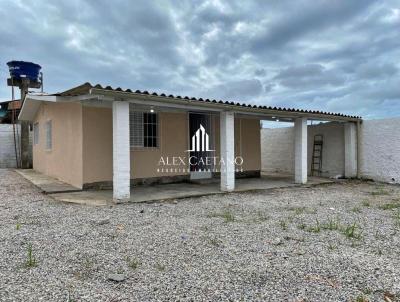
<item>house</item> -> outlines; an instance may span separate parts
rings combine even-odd
[[[0,123],[8,124],[13,123],[14,119],[16,122],[19,111],[20,113],[21,104],[20,100],[17,100],[13,101],[6,101],[0,102]]]
[[[334,121],[345,123],[345,134],[346,176],[352,177],[357,175],[357,132],[361,121],[360,117],[314,111],[309,111],[261,106],[152,93],[145,91],[106,87],[87,83],[58,94],[27,94],[18,119],[33,122],[33,168],[41,173],[52,176],[82,189],[113,187],[113,200],[125,200],[129,198],[132,185],[148,183],[160,183],[220,177],[220,186],[222,191],[232,191],[235,187],[235,177],[256,177],[260,175],[261,164],[260,145],[260,120],[278,120],[295,123],[295,183],[307,183],[307,120]]]

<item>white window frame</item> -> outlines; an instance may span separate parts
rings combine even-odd
[[[52,150],[53,143],[52,140],[52,120],[47,120],[45,124],[46,142],[45,141],[46,145],[45,146],[48,151]]]
[[[130,136],[130,148],[133,149],[139,149],[137,150],[144,149],[146,150],[151,149],[158,149],[160,141],[159,136],[160,131],[159,130],[159,114],[155,112],[150,112],[134,110],[131,105],[130,110],[129,118]],[[154,114],[156,118],[155,124],[156,126],[156,135],[148,135],[145,137],[144,132],[145,132],[145,126],[149,123],[145,123],[144,118],[144,114]],[[156,146],[145,146],[145,138],[155,138],[156,140]],[[155,123],[150,123],[153,124]]]
[[[33,124],[33,141],[34,145],[38,145],[39,144],[40,132],[39,123],[37,122]]]

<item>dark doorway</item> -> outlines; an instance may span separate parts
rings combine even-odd
[[[191,179],[210,178],[212,177],[212,163],[209,159],[213,156],[214,150],[212,127],[211,122],[211,118],[209,114],[197,113],[189,113],[189,135],[190,151],[191,163],[190,165]]]

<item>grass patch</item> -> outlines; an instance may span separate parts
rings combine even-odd
[[[330,218],[328,221],[328,222],[322,224],[321,227],[322,229],[327,230],[331,230],[331,231],[335,230],[339,230],[340,228],[340,222],[339,218],[333,219],[334,218]]]
[[[308,208],[303,206],[301,207],[298,206],[295,206],[286,208],[289,212],[290,211],[294,212],[294,215],[309,214],[316,214],[317,210],[314,208]]]
[[[323,230],[335,231],[339,231],[349,239],[356,239],[358,240],[362,238],[362,230],[360,226],[355,222],[351,224],[347,225],[341,225],[339,218],[333,219],[335,218],[330,218],[327,222],[321,223],[316,218],[316,224],[308,226],[306,224],[302,223],[298,225],[298,229],[304,230],[311,233],[319,233]],[[399,224],[400,222],[400,210],[399,212]]]
[[[306,209],[306,207],[290,207],[286,209],[289,211],[293,211],[295,215],[299,215],[305,213]]]
[[[372,197],[373,196],[377,196],[388,195],[390,194],[389,191],[385,190],[383,186],[381,187],[376,187],[376,190],[371,192]]]
[[[385,203],[385,204],[379,206],[378,208],[384,210],[389,210],[396,209],[400,208],[400,204],[399,200],[395,200],[395,201],[389,203]]]
[[[222,245],[222,241],[216,238],[208,238],[208,240],[209,244],[215,247],[220,247]]]
[[[210,218],[223,218],[225,223],[233,222],[235,221],[235,217],[233,213],[231,211],[227,210],[224,211],[220,213],[213,212],[215,213],[211,213],[207,216]]]
[[[369,302],[369,301],[365,296],[361,295],[360,295],[354,300],[352,301],[357,302]]]
[[[261,211],[258,211],[254,213],[247,219],[245,220],[249,223],[262,223],[270,219],[270,216],[265,213]]]
[[[361,211],[362,213],[361,208],[357,207],[353,207],[351,211],[355,213],[361,213]]]
[[[81,280],[89,278],[94,271],[95,269],[95,263],[92,259],[92,258],[87,256],[81,261],[80,266],[81,264],[81,270],[74,272],[75,279],[76,278]]]
[[[317,233],[319,233],[321,230],[321,226],[317,218],[316,220],[316,224],[312,226],[309,226],[307,229],[308,232]]]
[[[33,252],[32,244],[29,244],[28,247],[28,251],[27,260],[25,264],[26,267],[28,268],[32,268],[37,266],[37,262]]]
[[[163,272],[166,270],[166,266],[162,264],[158,263],[157,264],[156,262],[155,267],[158,271]]]
[[[362,292],[366,295],[371,295],[373,291],[371,288],[365,287],[367,288],[362,289]]]
[[[288,226],[287,222],[284,220],[280,220],[279,224],[282,230],[287,230]]]
[[[297,228],[301,230],[304,230],[306,228],[306,224],[305,223],[301,223],[297,225]]]
[[[333,251],[337,249],[337,246],[331,243],[329,243],[328,248],[330,251]]]
[[[127,258],[127,263],[130,268],[134,270],[136,270],[141,264],[141,263],[138,259],[134,258]]]
[[[368,200],[364,200],[362,203],[363,206],[366,207],[370,207],[371,205],[369,201]]]
[[[398,210],[393,216],[395,226],[400,227],[400,210]]]
[[[266,214],[264,212],[258,211],[256,214],[256,218],[253,220],[256,222],[263,222],[267,221],[270,217]]]
[[[344,226],[342,231],[345,236],[350,239],[357,239],[357,240],[361,239],[361,229],[357,224],[355,221],[354,223],[350,225]]]

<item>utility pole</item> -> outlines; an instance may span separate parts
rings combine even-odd
[[[32,164],[30,158],[29,132],[30,123],[27,121],[19,121],[21,134],[21,168],[24,169],[28,169],[32,167]],[[30,81],[28,78],[22,78],[21,81],[20,89],[21,95],[21,105],[22,105],[25,99],[25,97],[28,92],[29,85]]]

